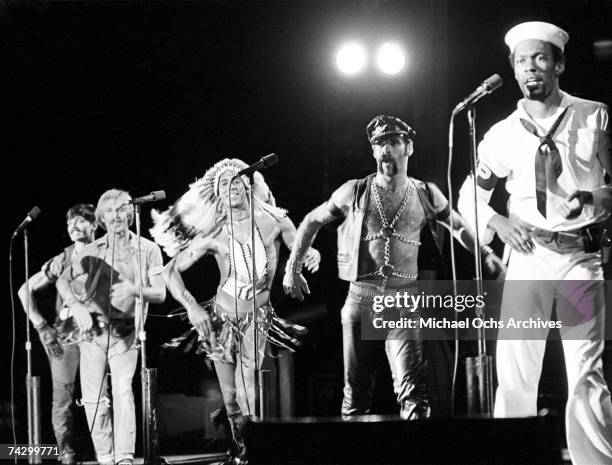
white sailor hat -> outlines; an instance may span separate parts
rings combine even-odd
[[[528,39],[536,39],[552,43],[563,51],[565,45],[569,39],[569,34],[562,29],[550,23],[536,21],[520,23],[510,29],[505,36],[505,42],[508,46],[512,54],[517,44]]]

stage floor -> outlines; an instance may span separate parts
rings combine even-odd
[[[220,465],[226,458],[226,454],[213,453],[211,454],[198,454],[176,455],[161,455],[161,458],[171,465],[175,464],[178,465]],[[142,457],[136,457],[134,461],[134,465],[142,465],[144,462]],[[98,461],[86,461],[78,463],[85,465],[97,465]]]
[[[293,463],[315,465],[322,463],[334,465],[339,458],[338,464],[347,465],[346,456],[354,455],[358,463],[374,463],[363,460],[375,443],[363,449],[363,445],[375,438],[377,443],[388,441],[389,447],[380,451],[391,450],[392,446],[418,440],[426,449],[428,440],[431,447],[440,447],[439,439],[444,438],[443,443],[455,452],[448,451],[462,464],[476,462],[466,462],[466,445],[477,437],[489,435],[487,441],[491,454],[479,455],[477,463],[499,464],[499,453],[513,454],[520,449],[543,453],[536,447],[539,443],[532,443],[520,438],[520,434],[536,435],[549,441],[554,454],[545,454],[549,459],[544,462],[550,465],[572,465],[567,450],[561,448],[562,444],[554,439],[554,417],[511,420],[461,419],[439,419],[414,422],[404,422],[396,415],[366,415],[355,417],[348,421],[340,417],[304,417],[287,420],[274,419],[259,423],[253,423],[245,429],[247,444],[251,451],[254,465],[285,464]],[[225,453],[197,451],[199,441],[182,434],[183,444],[169,443],[161,444],[160,455],[169,464],[220,465],[226,458]],[[399,453],[377,462],[392,465],[403,463],[422,463],[418,460],[406,462],[403,448]],[[450,438],[459,434],[465,436],[458,442],[453,442]],[[313,448],[324,451],[317,456],[310,457]],[[143,458],[137,457],[133,463],[137,465],[143,464]],[[439,457],[431,459],[431,463],[442,464]],[[530,463],[518,456],[518,464]],[[96,461],[84,461],[85,465],[97,465]],[[426,453],[421,458],[427,463],[429,458]],[[438,437],[437,441],[431,442],[431,437]],[[508,449],[507,440],[512,443]],[[345,453],[337,455],[341,449]],[[497,446],[490,445],[497,441]]]
[[[172,455],[162,456],[168,464],[172,465],[176,464],[177,465],[220,465],[225,458],[225,454],[191,454],[187,455]],[[563,461],[558,465],[571,465],[571,463],[567,449],[562,449],[562,455]],[[143,464],[143,459],[138,457],[134,461],[134,465],[139,465]],[[84,461],[82,465],[97,465],[98,462],[94,461]]]

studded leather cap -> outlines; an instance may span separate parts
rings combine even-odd
[[[378,115],[371,120],[367,126],[367,133],[370,143],[373,144],[385,136],[394,135],[405,135],[408,139],[412,140],[417,133],[407,124],[397,117],[384,115]]]

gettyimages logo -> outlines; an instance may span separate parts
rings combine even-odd
[[[604,318],[606,303],[605,295],[612,297],[612,288],[603,293],[605,287],[609,285],[607,281],[495,281],[484,281],[481,290],[476,292],[474,281],[459,281],[455,289],[451,281],[419,281],[419,287],[395,292],[387,290],[379,295],[374,295],[360,306],[362,338],[370,340],[394,338],[448,340],[458,338],[464,340],[478,340],[484,330],[486,340],[518,340],[573,339],[612,338],[612,318]]]
[[[468,309],[482,309],[485,305],[485,295],[434,295],[423,292],[417,295],[411,294],[407,292],[398,292],[394,295],[378,295],[373,298],[372,310],[376,313],[381,313],[388,309],[405,309],[413,312],[419,309],[438,309],[453,310],[457,312],[462,312]]]

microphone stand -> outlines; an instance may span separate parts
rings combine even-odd
[[[40,443],[40,376],[32,377],[32,349],[30,325],[29,259],[28,234],[27,227],[23,229],[24,247],[25,275],[25,303],[27,319],[26,324],[26,346],[27,368],[26,381],[28,428],[28,447],[37,447]],[[28,463],[33,464],[39,464],[43,462],[39,454],[28,455]]]
[[[472,406],[476,407],[473,402],[477,400],[478,414],[491,419],[493,411],[493,390],[492,357],[487,355],[484,324],[477,329],[478,356],[466,358],[466,368],[468,376],[468,404],[472,399]],[[473,104],[468,107],[467,115],[470,137],[471,171],[473,186],[473,194],[475,233],[474,255],[475,263],[477,295],[484,295],[483,290],[482,265],[480,250],[480,240],[478,224],[477,184],[476,176],[477,158],[476,127],[476,112]],[[484,319],[484,308],[476,307],[476,314],[478,318]],[[473,392],[473,396],[469,395]]]
[[[255,251],[255,230],[254,171],[252,171],[248,173],[249,179],[249,192],[250,214],[251,240],[252,261],[251,265],[253,310],[252,311],[253,323],[254,369],[253,371],[254,381],[253,385],[255,410],[253,420],[258,421],[264,418],[264,406],[263,401],[264,399],[263,386],[259,364],[259,355],[258,312],[256,288],[257,274]]]
[[[159,455],[158,421],[156,395],[157,393],[157,369],[153,368],[147,368],[146,348],[145,313],[145,304],[143,296],[143,287],[141,241],[141,225],[140,221],[141,207],[139,203],[135,203],[134,207],[137,241],[137,278],[138,282],[139,310],[140,325],[138,329],[138,337],[140,346],[141,362],[142,419],[143,445],[143,463],[146,465],[156,465],[168,463]]]
[[[491,418],[493,413],[493,392],[492,357],[487,355],[484,325],[480,325],[477,331],[477,338],[478,356],[466,358],[467,391],[468,399],[468,415]],[[474,224],[476,225],[474,233],[474,251],[476,291],[478,295],[484,295],[483,288],[481,249],[478,222],[477,187],[476,175],[477,157],[476,128],[476,114],[473,102],[467,108],[467,115],[469,130],[470,146],[471,175],[473,184]],[[453,144],[452,142],[454,117],[464,108],[456,107],[452,112],[449,136],[449,164],[448,171],[449,197],[452,203],[452,195],[450,175],[451,169]],[[451,256],[453,264],[453,289],[455,296],[457,293],[457,287],[456,283],[454,247],[451,239]],[[484,308],[477,306],[475,312],[477,318],[484,319]],[[454,391],[452,400],[454,405]]]

